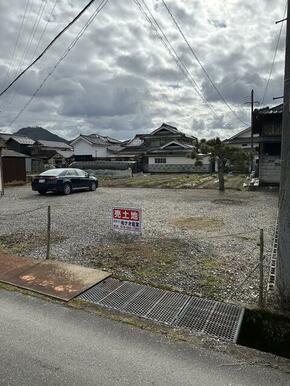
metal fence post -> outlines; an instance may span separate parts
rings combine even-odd
[[[49,204],[48,208],[47,215],[48,222],[47,220],[47,244],[46,259],[49,259],[50,253],[50,244],[51,228],[51,207]]]
[[[259,246],[260,246],[259,265],[259,270],[260,274],[259,281],[259,307],[262,308],[263,308],[264,304],[264,272],[263,268],[264,254],[264,236],[263,229],[260,229],[260,241]]]

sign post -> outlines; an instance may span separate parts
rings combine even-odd
[[[142,234],[142,209],[125,208],[121,208],[113,208],[112,215],[112,226],[113,230],[120,231],[125,231],[131,233],[138,234]]]

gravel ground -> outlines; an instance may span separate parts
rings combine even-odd
[[[100,188],[95,192],[75,193],[69,196],[52,195],[41,196],[31,191],[30,186],[7,188],[4,196],[0,200],[0,246],[21,255],[28,255],[38,258],[45,258],[46,207],[51,204],[52,216],[52,239],[51,254],[52,258],[112,270],[116,276],[160,286],[169,287],[192,294],[245,303],[256,303],[258,291],[258,272],[254,273],[244,286],[239,290],[238,286],[257,263],[259,254],[257,243],[260,228],[264,228],[265,236],[266,270],[270,255],[272,239],[276,216],[278,195],[274,192],[249,192],[227,191],[223,193],[211,190],[191,190]],[[143,209],[143,237],[113,233],[111,229],[111,212],[113,206],[135,207]]]

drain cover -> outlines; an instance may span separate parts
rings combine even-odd
[[[160,302],[155,305],[146,316],[150,319],[167,324],[172,324],[174,320],[175,320],[177,316],[188,302],[190,297],[182,294],[171,292],[167,292],[162,298]]]
[[[233,342],[236,342],[243,317],[244,309],[240,306],[187,296],[187,295],[129,282],[124,282],[109,278],[95,286],[78,296],[78,298],[95,304],[162,323],[168,325],[190,329],[221,339]]]

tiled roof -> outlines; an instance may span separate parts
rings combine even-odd
[[[114,152],[118,152],[124,148],[120,145],[116,144],[110,146],[109,145],[108,150]]]
[[[55,141],[38,140],[37,142],[46,147],[53,148],[58,149],[56,148],[62,149],[66,149],[71,150],[72,148],[71,146],[63,142]]]
[[[279,104],[281,105],[274,106],[270,108],[268,107],[263,108],[259,109],[255,109],[255,113],[260,115],[261,114],[282,114],[283,112],[283,104]]]
[[[58,150],[55,152],[60,155],[64,158],[66,159],[71,158],[74,154],[74,152],[70,150],[64,150],[66,151]]]
[[[27,145],[32,145],[36,142],[34,140],[26,136],[23,136],[13,135],[11,138],[15,141],[20,144]]]
[[[97,134],[91,134],[87,135],[81,134],[71,142],[72,145],[80,139],[82,138],[91,143],[91,144],[107,146],[112,145],[116,145],[121,144],[121,141],[112,138],[108,136],[103,136],[96,133]]]
[[[82,135],[80,136],[86,139],[93,144],[106,145],[107,143],[107,141],[101,136],[96,134],[93,134],[89,135]]]
[[[103,136],[98,134],[91,134],[89,135],[81,135],[81,137],[83,137],[89,141],[94,144],[99,144],[103,145],[112,144],[119,144],[120,142],[120,141],[107,136]]]

